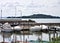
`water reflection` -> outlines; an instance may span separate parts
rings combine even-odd
[[[35,43],[39,43],[37,42],[41,43],[39,42],[48,43],[60,43],[60,38],[57,37],[60,37],[60,32],[53,32],[51,31],[47,33],[39,32],[30,32],[33,34],[24,34],[24,35],[20,33],[5,33],[1,32],[0,35],[0,42],[6,42],[10,43],[15,42],[13,43],[18,42],[24,42],[22,41],[26,42],[30,42],[33,43],[31,42]]]

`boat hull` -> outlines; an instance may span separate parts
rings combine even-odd
[[[13,32],[13,30],[11,29],[2,29],[1,32]]]

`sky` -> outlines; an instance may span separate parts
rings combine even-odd
[[[56,16],[60,16],[60,0],[0,0],[0,18],[1,16],[1,9],[2,11],[2,15],[3,17],[12,16],[26,16],[34,14],[43,14]]]

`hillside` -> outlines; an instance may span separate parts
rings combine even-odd
[[[32,14],[34,15],[27,16],[15,17],[6,17],[9,18],[60,18],[60,17],[48,15],[42,14]]]

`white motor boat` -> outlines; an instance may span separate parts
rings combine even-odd
[[[60,26],[54,26],[55,28],[60,29]]]
[[[40,31],[42,29],[43,30],[44,29],[48,29],[48,26],[42,25],[40,26],[35,26],[30,28],[30,31]]]
[[[48,26],[45,25],[41,25],[42,29],[48,29]]]
[[[41,27],[39,26],[33,26],[35,27],[31,27],[30,30],[31,31],[40,31],[41,29]]]
[[[13,30],[18,31],[22,30],[22,27],[18,26],[15,26],[13,29]]]
[[[12,32],[13,30],[10,24],[8,23],[4,23],[2,27],[3,29],[0,30],[3,32]]]

